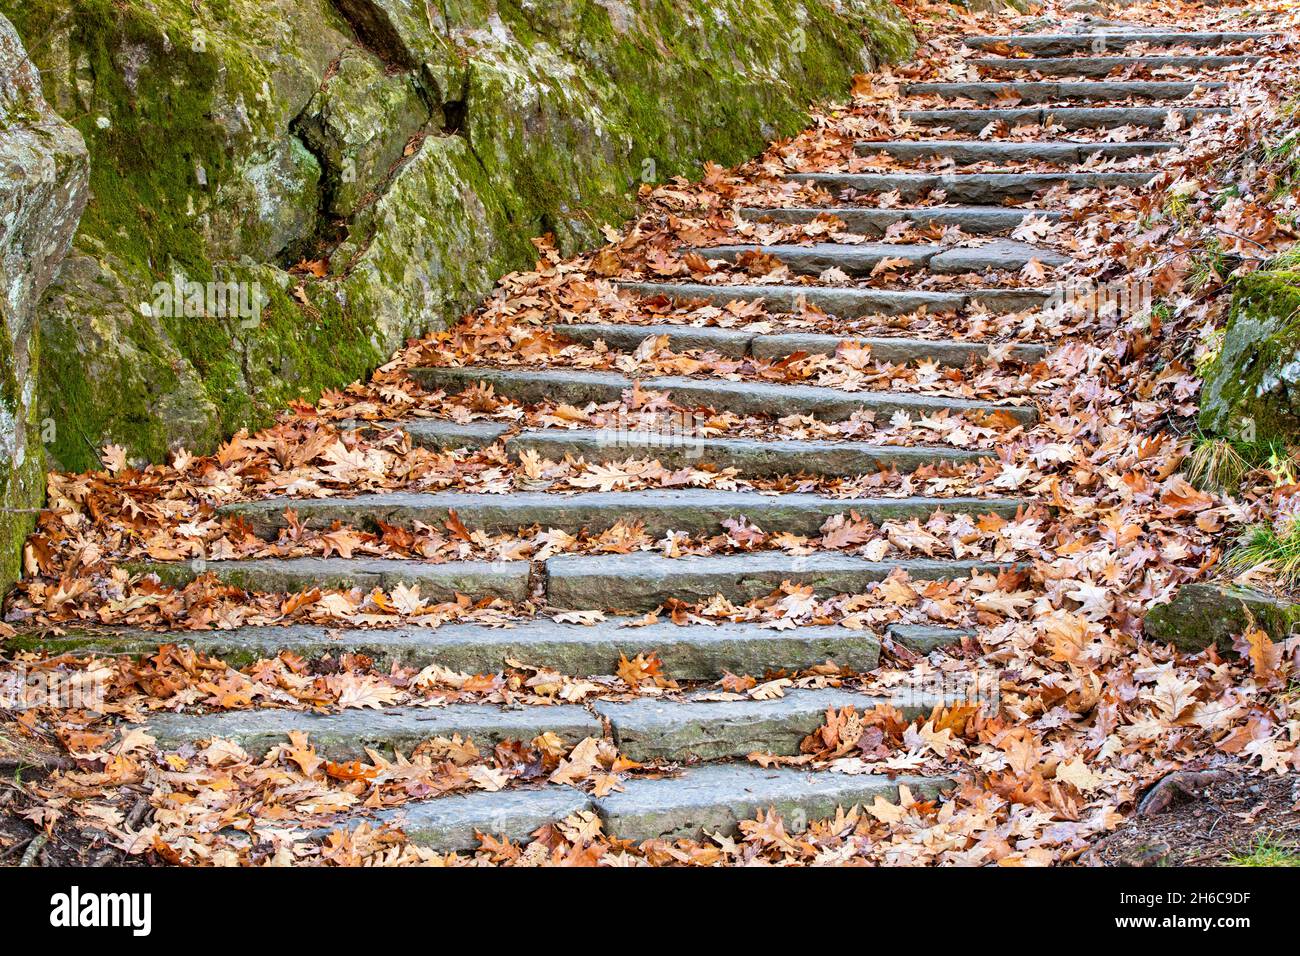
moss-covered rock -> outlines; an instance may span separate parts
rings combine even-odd
[[[1234,638],[1243,634],[1253,624],[1264,630],[1276,641],[1288,636],[1300,625],[1300,605],[1252,589],[1217,583],[1189,583],[1179,588],[1171,602],[1151,608],[1144,620],[1144,633],[1149,639],[1174,645],[1185,652],[1194,653],[1214,644],[1222,651],[1232,651]]]
[[[1202,429],[1212,434],[1241,438],[1250,441],[1280,441],[1294,445],[1300,437],[1300,272],[1272,268],[1248,275],[1237,280],[1221,349],[1205,370],[1200,413]]]
[[[0,16],[0,595],[17,576],[22,543],[31,529],[44,492],[43,428],[37,400],[40,342],[36,307],[67,251],[88,196],[87,153],[81,136],[55,113],[43,99],[37,70],[28,58],[12,25]]]
[[[911,30],[887,0],[682,0],[560,0],[542,5],[516,0],[121,0],[1,0],[42,71],[47,97],[85,135],[92,156],[92,198],[65,269],[44,300],[43,401],[58,428],[52,456],[68,469],[94,466],[102,443],[121,443],[136,457],[158,459],[178,444],[203,452],[237,427],[261,425],[291,397],[309,398],[366,374],[408,337],[453,320],[488,292],[500,274],[532,264],[530,237],[552,230],[567,250],[597,241],[600,226],[627,217],[640,182],[699,172],[702,161],[735,162],[758,151],[767,138],[799,129],[809,102],[845,91],[852,74],[910,52]],[[179,308],[194,289],[201,301],[228,283],[262,308]]]

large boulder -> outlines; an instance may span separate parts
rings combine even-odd
[[[39,340],[38,304],[67,252],[88,197],[88,155],[81,135],[50,108],[43,97],[39,73],[28,57],[12,24],[0,15],[0,594],[18,574],[21,545],[31,529],[44,492],[43,430],[37,400]]]
[[[51,454],[65,468],[93,467],[104,442],[123,444],[134,457],[158,459],[178,444],[204,452],[238,427],[261,425],[288,401],[365,376],[408,337],[451,322],[485,295],[501,274],[533,264],[533,236],[553,232],[567,251],[599,240],[601,226],[627,217],[640,182],[699,172],[702,161],[737,162],[804,123],[809,102],[846,92],[852,75],[908,53],[913,39],[905,21],[888,0],[552,0],[223,0],[0,0],[42,71],[48,98],[83,133],[91,150],[91,201],[62,274],[47,293],[44,312],[43,399],[57,426]]]
[[[1202,428],[1209,433],[1251,442],[1278,441],[1294,445],[1300,435],[1300,272],[1272,268],[1236,279],[1231,307],[1221,347],[1205,370],[1200,417]]]
[[[1300,605],[1254,589],[1223,583],[1206,582],[1183,584],[1170,602],[1152,607],[1144,618],[1144,634],[1151,640],[1172,644],[1184,652],[1195,653],[1215,644],[1221,652],[1231,652],[1236,639],[1253,626],[1259,627],[1277,641],[1290,636],[1300,624]]]

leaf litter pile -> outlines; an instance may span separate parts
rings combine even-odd
[[[1300,488],[1261,468],[1232,496],[1197,487],[1184,475],[1200,384],[1194,370],[1224,321],[1226,282],[1288,249],[1298,236],[1281,158],[1267,148],[1286,134],[1284,98],[1299,49],[1287,36],[1215,52],[1268,53],[1216,76],[1231,84],[1194,100],[1233,105],[1232,116],[1202,118],[1181,150],[1163,154],[1153,189],[1050,189],[1032,202],[1062,218],[1027,218],[1013,236],[1067,255],[1071,265],[978,275],[914,274],[906,255],[884,259],[869,277],[799,276],[762,251],[728,262],[708,255],[709,245],[867,241],[829,213],[795,225],[742,218],[742,207],[945,205],[946,196],[844,195],[781,178],[786,171],[889,172],[896,164],[853,143],[933,136],[903,120],[905,82],[977,79],[963,35],[1012,32],[1034,18],[980,15],[922,2],[905,5],[923,37],[917,60],[855,80],[851,102],[821,108],[807,130],[735,170],[709,166],[703,181],[642,188],[642,215],[596,252],[566,259],[542,239],[535,271],[506,276],[491,299],[453,328],[410,343],[371,379],[291,409],[266,431],[237,434],[210,457],[178,451],[168,465],[139,465],[109,446],[101,472],[49,475],[49,503],[24,551],[26,577],[6,606],[5,635],[119,625],[159,630],[159,642],[183,641],[185,631],[287,623],[374,628],[468,622],[502,627],[539,615],[593,625],[601,611],[558,612],[536,601],[425,601],[416,587],[251,594],[206,574],[179,588],[130,572],[127,561],[340,555],[422,560],[543,560],[558,553],[696,555],[771,550],[804,555],[832,549],[880,560],[920,556],[1015,561],[1019,569],[953,581],[912,581],[901,570],[863,592],[822,598],[794,583],[747,603],[674,601],[630,625],[741,622],[777,629],[830,624],[879,633],[895,622],[972,628],[976,636],[926,656],[888,645],[880,668],[860,675],[828,665],[803,672],[727,675],[706,690],[715,699],[770,699],[796,687],[854,687],[884,695],[995,676],[995,705],[957,704],[910,722],[892,707],[831,712],[795,758],[753,753],[751,761],[818,772],[946,774],[959,782],[947,798],[854,808],[795,833],[773,812],[742,824],[739,837],[633,843],[609,839],[585,813],[542,829],[524,846],[484,837],[476,854],[442,854],[410,844],[394,826],[332,827],[344,813],[385,810],[448,793],[564,784],[608,794],[633,775],[672,775],[674,766],[635,764],[605,739],[563,741],[551,734],[488,748],[458,737],[429,739],[408,753],[335,763],[297,733],[258,760],[228,740],[164,751],[138,726],[150,713],[278,708],[324,712],[403,705],[450,707],[469,702],[532,706],[682,695],[701,686],[673,678],[649,647],[606,677],[578,678],[513,662],[495,675],[381,666],[357,653],[308,661],[289,653],[238,668],[168,642],[143,659],[9,652],[0,679],[12,696],[34,672],[101,689],[94,711],[38,704],[11,712],[0,746],[45,747],[47,775],[6,790],[0,807],[58,841],[87,842],[118,860],[191,864],[1048,864],[1073,861],[1130,817],[1143,790],[1174,770],[1283,775],[1300,770],[1300,709],[1292,687],[1300,645],[1248,629],[1233,656],[1184,654],[1142,638],[1142,615],[1183,583],[1213,576],[1232,536],[1293,509]],[[624,491],[683,487],[817,493],[845,499],[847,509],[813,536],[770,533],[740,518],[710,536],[650,535],[635,521],[578,536],[542,526],[493,535],[463,525],[306,528],[292,511],[273,540],[215,509],[230,502],[385,491]],[[605,463],[507,456],[501,445],[450,452],[415,446],[401,426],[419,420],[587,430],[689,420],[699,436],[838,439],[996,451],[996,458],[869,475],[754,478],[706,466],[667,467],[652,456]],[[838,320],[801,299],[794,312],[770,313],[760,304],[692,305],[619,291],[614,280],[952,290],[968,286],[1046,286],[1073,276],[1104,282],[1134,275],[1150,279],[1161,307],[1135,316],[1084,308],[997,314],[981,308]],[[679,404],[653,384],[663,374],[1033,403],[1040,421],[1027,426],[1005,414],[874,417],[747,416]],[[612,404],[512,403],[484,384],[455,395],[422,388],[407,372],[426,365],[597,369],[621,372],[638,383]],[[736,359],[651,336],[632,353],[564,336],[567,323],[669,325],[843,334],[834,354]],[[1041,502],[1014,517],[949,515],[875,525],[853,512],[853,498],[1014,494]],[[966,368],[878,361],[852,337],[878,334],[989,342],[989,356]],[[1106,14],[1179,30],[1241,27],[1237,10],[1166,2]],[[883,242],[982,245],[988,238],[901,224]],[[969,139],[1051,139],[1061,129],[992,125]],[[1071,132],[1072,140],[1150,140],[1151,131],[1126,128]],[[1297,26],[1284,4],[1263,5],[1249,28]],[[1012,358],[1016,342],[1051,342],[1046,358],[1030,363]],[[1135,162],[1092,159],[1077,171],[1124,171]],[[1184,79],[1179,68],[1163,67],[1117,79]],[[23,846],[0,828],[0,862]],[[1211,240],[1230,269],[1203,267]],[[1269,587],[1267,566],[1244,576]],[[936,159],[908,170],[950,171]],[[1187,135],[1175,122],[1156,136]]]

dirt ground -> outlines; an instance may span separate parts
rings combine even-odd
[[[1300,855],[1300,776],[1272,776],[1264,777],[1235,776],[1199,789],[1152,816],[1132,816],[1121,828],[1098,843],[1079,862],[1102,866],[1205,866],[1230,865],[1234,856],[1249,854],[1259,841]]]
[[[50,773],[68,764],[67,758],[49,747],[19,739],[0,724],[0,866],[110,866],[130,865],[136,862],[103,840],[81,832],[76,828],[56,824],[44,840],[39,839],[45,829],[23,814],[34,812],[44,804],[33,793],[31,788],[38,787]]]

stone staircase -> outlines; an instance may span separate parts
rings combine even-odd
[[[909,84],[902,138],[857,145],[862,157],[884,157],[897,167],[881,173],[789,172],[790,183],[812,183],[835,198],[833,204],[745,208],[744,220],[755,223],[805,223],[829,212],[860,234],[879,237],[897,223],[959,228],[985,243],[725,245],[696,249],[708,260],[731,262],[760,249],[799,275],[820,276],[834,268],[843,279],[808,285],[624,281],[623,292],[677,307],[759,302],[776,315],[812,305],[833,318],[844,335],[680,324],[555,326],[568,339],[630,355],[649,337],[665,336],[673,350],[707,349],[725,357],[777,360],[798,354],[830,354],[845,337],[869,346],[876,361],[968,369],[990,358],[1030,364],[1042,361],[1053,342],[931,339],[891,335],[887,317],[913,312],[1002,314],[1041,307],[1053,289],[1005,280],[1033,262],[1068,276],[1069,257],[1008,236],[1027,219],[1061,220],[1067,209],[1034,207],[1046,190],[1143,187],[1184,134],[1168,122],[1228,110],[1202,101],[1225,85],[1214,77],[1249,59],[1213,50],[1251,40],[1257,33],[1080,32],[968,39],[987,82]],[[881,633],[820,624],[778,630],[743,623],[628,626],[623,618],[676,601],[750,600],[792,581],[823,595],[857,593],[901,568],[916,580],[948,580],[1015,570],[1014,563],[926,558],[878,561],[828,550],[806,555],[757,552],[672,558],[656,553],[559,555],[543,561],[447,562],[342,557],[138,563],[128,569],[177,585],[207,571],[250,591],[293,592],[304,588],[418,585],[425,600],[500,598],[539,606],[538,617],[509,628],[469,625],[328,631],[300,625],[189,633],[187,644],[237,663],[289,650],[307,657],[350,650],[390,663],[490,673],[515,660],[577,676],[610,674],[621,656],[656,650],[667,673],[684,682],[811,667],[829,661],[860,672],[877,666],[883,642],[923,655],[972,633],[968,629],[896,625]],[[305,730],[331,760],[364,757],[364,748],[406,751],[428,736],[461,734],[484,746],[551,732],[572,743],[589,736],[608,736],[630,760],[680,763],[679,776],[629,778],[622,791],[599,796],[559,786],[437,798],[351,820],[399,822],[413,840],[440,849],[470,849],[476,830],[520,840],[542,824],[582,811],[595,813],[612,836],[633,840],[729,832],[757,811],[775,807],[788,822],[835,815],[836,808],[896,799],[899,787],[939,800],[951,780],[815,772],[743,762],[754,751],[792,756],[830,708],[890,703],[915,717],[949,701],[918,695],[881,699],[850,689],[794,690],[771,700],[642,699],[625,703],[514,708],[474,705],[315,714],[272,710],[153,717],[148,728],[171,747],[218,734],[259,755],[292,730]],[[643,522],[649,534],[715,534],[726,520],[744,518],[770,532],[814,535],[831,516],[852,511],[876,524],[946,513],[1011,517],[1036,502],[1020,497],[896,497],[843,499],[814,494],[684,489],[492,496],[457,492],[368,494],[349,498],[273,499],[226,506],[262,537],[284,528],[286,508],[306,527],[442,524],[455,515],[467,528],[508,532],[527,525],[596,533],[622,520]],[[795,474],[831,478],[894,470],[977,467],[997,460],[996,450],[748,437],[697,437],[680,444],[633,432],[612,441],[600,431],[411,419],[380,424],[405,430],[416,444],[439,449],[501,447],[504,455],[607,462],[649,454],[670,467],[734,468],[740,478]],[[1041,416],[1030,395],[982,398],[760,382],[699,375],[641,378],[639,386],[669,393],[675,403],[773,420],[800,415],[831,423],[870,413],[878,419],[956,414],[996,419],[1006,429],[1032,427]],[[445,366],[414,368],[417,383],[453,394],[482,383],[523,404],[616,402],[639,381],[618,372],[557,367]],[[106,652],[139,652],[157,644],[157,634],[120,628],[92,638]],[[892,257],[909,260],[895,288],[869,287],[858,281]],[[1131,125],[1148,131],[1141,140],[1114,142],[1070,135]],[[1204,82],[1122,79],[1170,67],[1196,70]],[[589,609],[611,615],[590,627],[557,623],[552,612]],[[901,208],[855,205],[855,197],[897,191]],[[1043,125],[1042,140],[1011,139],[1010,128]],[[938,288],[921,287],[935,276],[970,280]],[[932,172],[925,163],[951,159],[958,171]],[[1054,164],[1052,172],[1017,170],[1023,163]],[[1092,169],[1099,161],[1127,163],[1121,171]],[[928,206],[936,189],[952,205]],[[1157,53],[1126,54],[1130,41]]]

